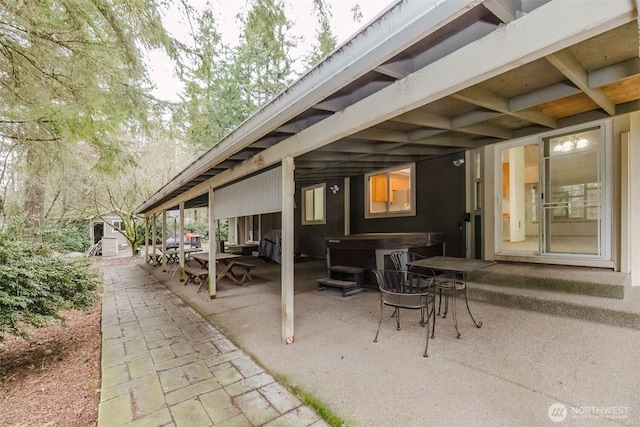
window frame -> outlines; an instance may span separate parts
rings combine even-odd
[[[304,187],[301,190],[301,225],[315,225],[326,224],[326,205],[327,201],[326,188],[326,183],[322,183]],[[319,194],[314,191],[320,188],[323,190],[321,191],[323,202],[322,215],[322,219],[306,220],[306,191],[313,191],[314,197],[313,201],[315,206],[315,194]],[[315,215],[315,208],[314,213]]]
[[[113,233],[119,233],[122,228],[122,220],[120,219],[116,219],[118,220],[113,220],[111,224],[112,232]]]
[[[390,218],[401,217],[416,216],[416,164],[414,162],[378,170],[364,174],[364,215],[365,219],[382,218]],[[392,173],[409,168],[410,197],[411,203],[410,209],[404,210],[397,210],[393,211],[389,209],[391,202],[387,200],[386,203],[387,207],[385,212],[371,212],[371,177],[386,174],[387,176],[387,182],[389,182],[389,178]]]

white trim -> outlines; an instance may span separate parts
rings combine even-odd
[[[495,144],[490,149],[493,153],[493,161],[492,165],[494,176],[493,187],[496,203],[492,222],[494,229],[494,256],[496,260],[500,260],[535,263],[557,264],[600,267],[615,267],[612,245],[614,234],[612,226],[613,214],[611,207],[613,198],[613,172],[612,149],[613,144],[612,125],[612,119],[605,119],[581,124]],[[601,255],[583,254],[562,254],[556,253],[544,254],[539,245],[537,252],[510,252],[502,251],[502,188],[502,151],[508,149],[525,145],[529,143],[538,145],[542,151],[544,139],[564,134],[576,133],[589,128],[601,128],[603,146],[600,167],[603,196],[602,203],[602,219],[599,232],[602,240],[599,247],[602,251]],[[544,233],[541,228],[538,235],[542,238]],[[542,186],[542,176],[538,180]],[[544,173],[541,168],[538,174]],[[543,213],[539,212],[540,220]]]
[[[313,225],[326,224],[326,206],[327,200],[326,187],[326,183],[322,183],[304,187],[301,190],[301,225]],[[310,220],[306,220],[306,192],[311,191],[313,192],[314,215],[314,219]],[[321,196],[322,198],[322,217],[319,219],[315,219],[315,214],[316,194],[319,194],[314,190],[322,188]]]
[[[414,216],[416,215],[416,166],[414,162],[378,170],[364,174],[364,215],[365,219],[388,218]],[[387,196],[390,196],[390,183],[389,174],[395,172],[409,168],[410,200],[410,209],[394,211],[389,211],[390,202],[386,200],[387,211],[375,213],[370,211],[371,198],[370,177],[387,174]]]

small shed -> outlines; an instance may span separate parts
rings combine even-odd
[[[110,212],[99,215],[97,215],[91,218],[89,227],[90,239],[92,245],[97,243],[105,238],[111,239],[115,239],[118,247],[127,247],[129,244],[127,239],[118,231],[122,225],[122,217],[116,212]]]

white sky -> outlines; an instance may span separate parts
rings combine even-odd
[[[390,4],[393,0],[326,0],[331,7],[332,17],[332,29],[339,45],[343,42]],[[172,101],[178,101],[178,94],[182,88],[181,84],[177,79],[171,64],[163,53],[157,52],[151,52],[148,56],[148,63],[151,78],[156,86],[153,94],[161,99]],[[293,34],[304,38],[300,44],[309,44],[313,42],[316,26],[316,18],[312,12],[312,0],[284,0],[291,12],[288,16],[294,23]],[[218,30],[221,34],[225,43],[231,44],[239,38],[239,29],[234,17],[246,6],[246,0],[211,0],[213,4],[218,6],[219,15],[218,22],[220,26]],[[169,11],[165,20],[165,26],[175,36],[184,41],[188,40],[190,30],[184,19],[178,18],[179,13],[175,11]],[[353,22],[351,9],[357,2],[360,6],[362,17],[361,23]],[[196,8],[202,8],[206,0],[193,0],[189,3]]]

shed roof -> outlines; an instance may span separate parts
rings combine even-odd
[[[398,0],[279,95],[269,102],[142,204],[135,212],[145,214],[174,208],[182,201],[187,208],[207,205],[207,189],[220,187],[278,163],[284,157],[295,157],[295,181],[308,183],[364,174],[369,171],[469,150],[498,142],[640,110],[640,66],[636,9],[629,0],[587,0],[580,2],[560,0]]]

